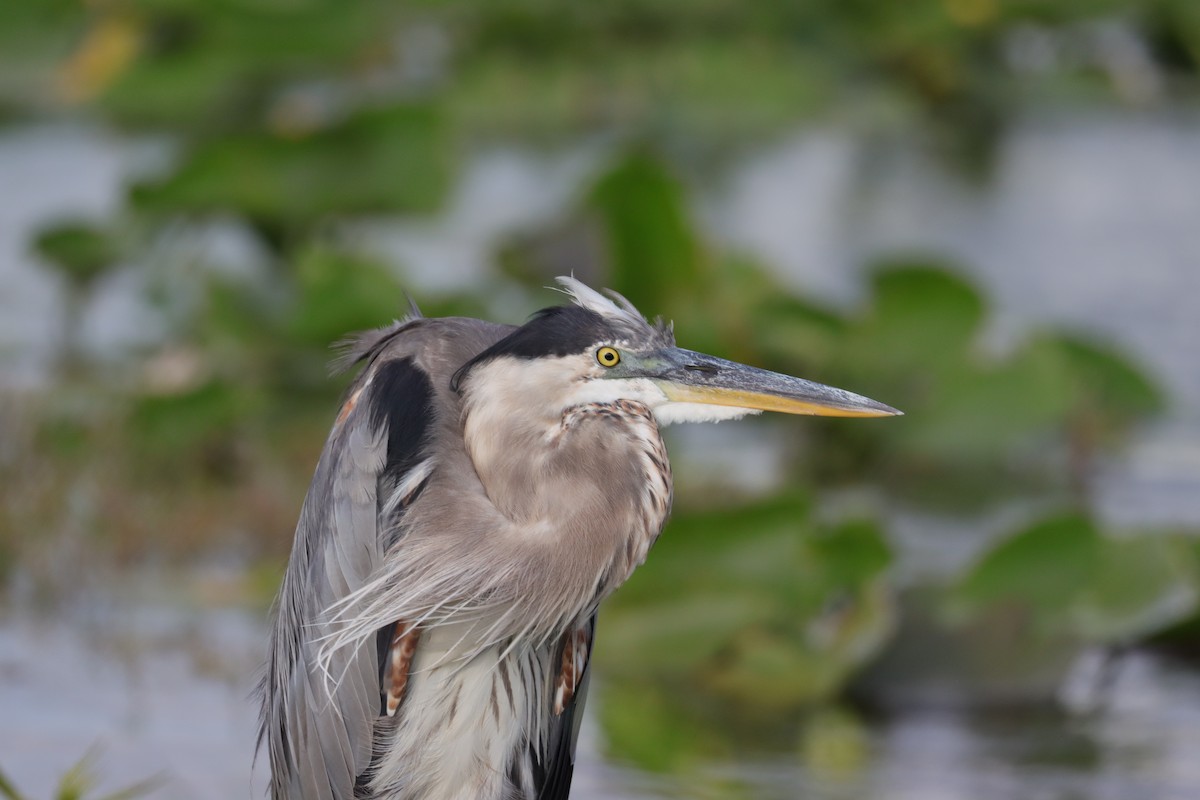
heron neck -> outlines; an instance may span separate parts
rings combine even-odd
[[[501,413],[496,409],[512,409],[512,405],[495,402],[468,404],[464,421],[464,438],[475,469],[493,504],[510,519],[527,524],[541,522],[557,526],[579,524],[578,516],[594,518],[597,513],[609,519],[620,509],[633,508],[642,496],[651,464],[645,457],[646,451],[662,451],[661,439],[649,412],[599,404],[574,407],[553,415],[535,413],[526,408],[519,413]],[[665,465],[665,454],[658,462]]]
[[[470,407],[464,423],[465,442],[477,473],[492,503],[510,520],[526,525],[542,522],[552,524],[560,523],[576,509],[566,485],[569,479],[561,459],[561,418],[526,413],[510,414],[495,413],[498,403]],[[577,486],[575,490],[586,493],[589,486]]]
[[[642,563],[666,520],[671,502],[671,478],[665,450],[649,408],[621,403],[573,406],[553,418],[527,413],[499,414],[493,409],[511,407],[496,403],[467,404],[463,430],[468,452],[491,504],[512,523],[508,533],[537,552],[553,551],[572,566],[571,574],[579,581],[576,594],[598,600],[609,594]]]

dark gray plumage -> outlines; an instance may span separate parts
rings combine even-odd
[[[303,507],[280,596],[263,691],[261,738],[268,752],[274,800],[340,800],[353,797],[407,800],[547,800],[568,797],[598,605],[645,559],[669,512],[672,484],[659,424],[734,418],[763,409],[865,417],[898,412],[857,395],[678,349],[668,326],[650,324],[619,295],[604,296],[571,279],[561,279],[576,305],[543,311],[521,328],[467,319],[410,318],[355,340],[346,360],[363,364],[329,436]]]

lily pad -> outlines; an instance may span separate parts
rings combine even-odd
[[[439,205],[450,179],[450,164],[437,109],[426,105],[397,105],[363,112],[331,128],[295,138],[264,133],[230,136],[197,145],[174,174],[160,181],[142,184],[133,188],[133,202],[143,211],[159,214],[239,213],[262,225],[286,228],[312,224],[323,218],[366,214],[430,212]]]
[[[1001,542],[984,555],[961,581],[959,588],[961,598],[976,607],[1000,603],[1012,603],[1048,613],[1060,613],[1092,582],[1101,558],[1102,541],[1093,523],[1085,517],[1073,513],[1037,522]]]
[[[1189,542],[1178,537],[1151,535],[1102,535],[1091,521],[1079,515],[1070,514],[1042,520],[1001,542],[983,557],[958,585],[955,600],[976,612],[997,608],[1024,609],[1033,629],[1064,632],[1082,640],[1098,642],[1125,642],[1149,636],[1186,619],[1196,611],[1200,591],[1195,555]]]
[[[1083,637],[1095,641],[1127,642],[1148,636],[1183,621],[1196,612],[1199,588],[1197,584],[1197,562],[1189,542],[1173,537],[1149,534],[1119,538],[1109,538],[1104,541],[1095,573],[1074,603],[1071,612],[1072,627]]]

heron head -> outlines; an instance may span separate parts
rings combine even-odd
[[[659,424],[689,421],[718,421],[766,411],[825,416],[860,417],[890,416],[902,413],[884,404],[847,391],[677,347],[671,326],[659,320],[651,323],[615,291],[603,295],[570,276],[557,279],[576,304],[545,309],[520,328],[467,363],[455,376],[454,386],[461,391],[488,395],[489,402],[504,401],[513,408],[557,418],[567,409],[586,405],[633,401],[649,407]]]

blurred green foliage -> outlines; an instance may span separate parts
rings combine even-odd
[[[149,778],[119,790],[98,794],[94,789],[99,782],[96,769],[100,756],[99,748],[92,748],[63,774],[54,792],[53,800],[127,800],[132,800],[149,795],[161,786],[163,782],[161,778]],[[28,796],[20,792],[0,769],[0,796],[8,800],[27,800]]]
[[[43,230],[33,243],[35,251],[47,263],[59,271],[77,291],[85,291],[91,288],[97,279],[118,265],[121,257],[121,247],[111,234],[85,222],[79,221],[65,221]]]
[[[136,209],[155,215],[224,213],[234,210],[253,222],[274,243],[278,231],[302,231],[331,215],[433,211],[444,192],[449,171],[438,114],[431,107],[398,105],[389,108],[365,110],[334,126],[306,136],[264,133],[236,134],[209,141],[196,148],[167,178],[133,187],[132,200]]]
[[[767,719],[830,697],[853,670],[877,652],[892,631],[893,610],[885,580],[892,553],[878,524],[864,520],[826,526],[813,521],[810,501],[803,496],[788,495],[708,511],[678,513],[648,561],[609,604],[600,624],[607,646],[596,654],[619,703],[623,688],[653,683],[663,694],[663,702],[723,704],[747,719]]]
[[[1133,641],[1187,619],[1196,609],[1198,566],[1188,538],[1158,533],[1147,535],[1104,535],[1085,516],[1069,515],[1042,520],[1002,541],[975,564],[956,589],[959,602],[975,608],[997,605],[1020,608],[1041,634],[1051,635],[1067,633],[1090,641],[1120,643]]]
[[[1168,95],[1194,92],[1200,60],[1200,12],[1191,0],[961,0],[772,2],[623,0],[613,2],[321,0],[25,0],[0,7],[0,119],[83,113],[120,132],[165,134],[176,150],[166,167],[131,183],[120,220],[59,220],[29,244],[82,297],[114,269],[153,270],[170,233],[202,219],[232,220],[257,235],[269,262],[261,282],[204,274],[196,302],[171,319],[166,343],[134,366],[63,375],[88,385],[86,400],[41,409],[25,464],[1,467],[7,512],[0,553],[17,552],[19,532],[78,523],[59,498],[84,480],[99,484],[100,510],[88,518],[122,552],[226,545],[250,532],[261,554],[279,560],[342,383],[326,377],[327,345],[354,330],[384,324],[405,311],[396,267],[352,245],[340,222],[425,217],[444,207],[467,155],[483,142],[605,141],[605,158],[561,220],[503,245],[504,274],[475,291],[421,299],[425,314],[483,314],[493,289],[527,290],[577,266],[545,255],[547,239],[570,238],[595,273],[584,277],[622,292],[647,312],[673,318],[682,344],[865,392],[908,412],[888,422],[815,421],[790,428],[783,489],[758,496],[680,491],[680,508],[654,553],[602,615],[603,722],[617,754],[648,769],[681,771],[762,740],[795,742],[805,758],[835,771],[861,757],[862,735],[852,716],[822,708],[893,641],[899,622],[893,511],[918,512],[969,527],[980,515],[1016,506],[1025,518],[945,586],[931,587],[951,626],[1018,620],[975,653],[1020,680],[1020,656],[1049,637],[1104,643],[1138,641],[1196,614],[1199,553],[1182,535],[1103,530],[1089,507],[1093,465],[1167,404],[1162,392],[1129,357],[1068,330],[1040,330],[1001,352],[984,344],[989,302],[948,263],[921,254],[874,264],[859,307],[831,308],[782,288],[759,263],[714,247],[693,220],[697,179],[719,157],[828,114],[877,136],[919,134],[947,153],[985,156],[1016,107],[1064,97],[1145,105],[1156,98],[1137,92],[1096,27],[1116,24],[1132,31]],[[841,514],[829,500],[854,485],[872,499]],[[1022,54],[1032,36],[1041,61]]]

